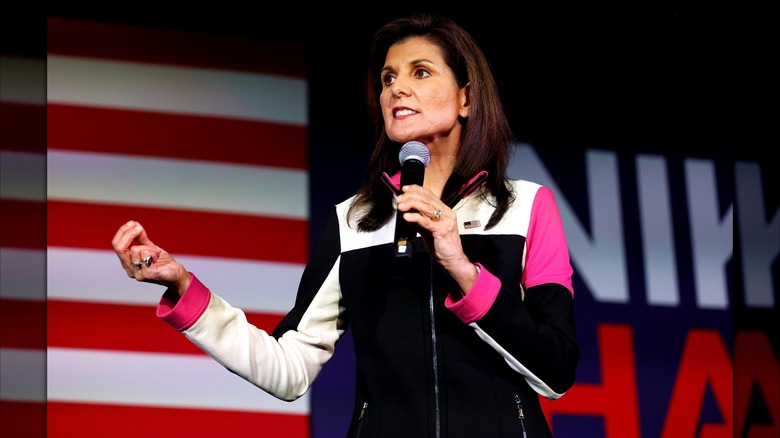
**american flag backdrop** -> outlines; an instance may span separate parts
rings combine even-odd
[[[3,171],[2,324],[3,381],[2,402],[5,419],[17,419],[17,436],[30,431],[30,421],[45,422],[49,437],[103,437],[248,435],[305,437],[309,435],[309,396],[290,403],[277,400],[223,368],[156,317],[154,308],[164,289],[127,278],[110,246],[116,229],[129,219],[141,221],[154,242],[165,249],[215,291],[245,310],[253,323],[269,332],[292,305],[308,251],[309,192],[307,141],[308,103],[302,44],[156,28],[56,18],[47,19],[47,60],[3,57],[4,90],[11,80],[15,92],[3,94],[4,125],[2,152]],[[12,225],[38,221],[46,209],[46,239],[14,233]],[[30,266],[46,267],[42,273]]]

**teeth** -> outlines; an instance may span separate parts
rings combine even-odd
[[[401,116],[413,114],[416,113],[412,110],[408,109],[406,109],[402,110],[396,111],[395,115],[396,117]]]

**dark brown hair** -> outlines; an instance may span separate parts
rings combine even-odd
[[[470,110],[468,119],[462,119],[461,145],[453,171],[443,190],[441,199],[448,200],[463,184],[480,170],[486,170],[489,174],[480,195],[493,202],[496,208],[485,228],[491,228],[501,220],[514,198],[507,185],[506,170],[510,157],[513,138],[489,64],[484,54],[470,34],[449,18],[437,15],[419,14],[404,18],[396,19],[386,24],[375,33],[372,41],[365,88],[368,108],[375,128],[375,148],[369,161],[367,183],[359,189],[350,207],[348,219],[357,218],[358,229],[362,231],[374,231],[386,224],[395,212],[392,193],[381,180],[382,171],[393,174],[401,170],[398,155],[401,144],[391,141],[386,134],[379,98],[382,89],[381,74],[387,52],[391,46],[412,37],[422,37],[439,47],[446,63],[453,72],[459,87],[469,86],[468,95]]]

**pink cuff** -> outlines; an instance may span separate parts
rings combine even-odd
[[[501,281],[491,273],[484,268],[481,264],[477,263],[480,268],[480,272],[476,281],[467,295],[456,302],[448,295],[445,300],[445,306],[457,316],[467,325],[480,319],[489,311],[495,300],[501,287]]]
[[[210,290],[199,281],[194,274],[190,273],[192,279],[190,285],[182,296],[178,298],[178,293],[171,289],[166,290],[158,304],[156,312],[157,316],[176,330],[181,332],[191,327],[200,317],[205,311],[209,304],[211,296]]]

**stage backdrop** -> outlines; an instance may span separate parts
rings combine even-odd
[[[253,323],[269,331],[291,305],[312,242],[329,207],[348,193],[358,181],[337,171],[366,161],[370,143],[358,155],[350,142],[369,137],[362,131],[351,137],[333,128],[331,119],[310,121],[310,84],[322,81],[305,62],[304,47],[300,43],[52,17],[47,23],[47,57],[2,56],[2,123],[0,204],[2,208],[0,369],[3,436],[99,437],[251,435],[275,437],[344,437],[353,400],[354,368],[349,334],[337,345],[337,353],[309,394],[294,403],[280,402],[230,373],[156,318],[154,308],[162,289],[127,279],[109,245],[120,224],[131,219],[143,222],[154,242],[167,249],[213,289],[243,309]],[[681,437],[776,436],[780,430],[780,378],[777,334],[766,329],[776,315],[780,219],[777,196],[769,191],[778,180],[765,163],[749,155],[744,158],[713,149],[681,147],[689,138],[669,139],[669,144],[635,149],[631,138],[581,141],[573,131],[567,135],[528,135],[516,144],[510,175],[546,184],[556,192],[571,250],[578,336],[583,352],[575,386],[561,400],[543,403],[557,437]],[[324,93],[337,102],[338,86]],[[341,66],[340,76],[361,74]]]

